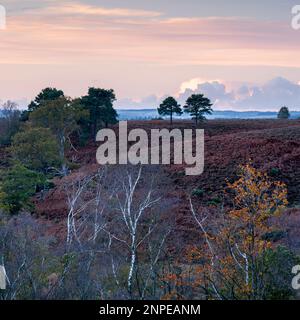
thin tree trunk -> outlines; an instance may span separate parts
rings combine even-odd
[[[59,138],[60,150],[60,157],[62,165],[61,166],[61,172],[63,176],[66,176],[67,174],[68,169],[65,160],[65,136],[62,134],[61,133]]]
[[[132,297],[132,289],[133,273],[135,268],[136,258],[136,250],[135,246],[136,238],[134,234],[132,237],[131,254],[131,258],[130,269],[129,271],[127,283],[128,283],[128,291],[130,295],[131,299]]]

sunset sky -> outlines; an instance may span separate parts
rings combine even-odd
[[[254,0],[250,1],[230,0],[146,0],[116,0],[82,1],[46,0],[42,1],[18,0],[0,0],[7,12],[7,28],[0,31],[0,100],[12,99],[18,101],[22,107],[29,101],[44,87],[53,86],[62,89],[66,94],[74,97],[85,94],[89,85],[115,89],[118,99],[117,107],[128,108],[156,107],[162,97],[166,95],[174,95],[181,101],[193,91],[202,92],[209,96],[219,109],[253,110],[277,110],[282,103],[294,110],[300,110],[300,31],[293,30],[291,26],[291,8],[300,2],[296,0]]]

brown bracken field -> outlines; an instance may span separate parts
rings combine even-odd
[[[224,193],[228,181],[235,181],[239,165],[251,162],[253,166],[268,174],[272,178],[283,182],[287,185],[289,206],[279,222],[286,235],[282,241],[287,243],[297,251],[300,252],[300,237],[297,233],[300,223],[299,193],[300,187],[300,120],[210,120],[200,126],[205,132],[205,166],[204,173],[199,176],[185,176],[183,165],[159,166],[159,188],[168,194],[164,199],[172,204],[172,210],[168,209],[169,212],[164,212],[165,216],[175,221],[176,225],[176,242],[182,248],[199,236],[197,231],[193,232],[194,225],[191,220],[188,202],[188,195],[192,195],[194,203],[199,208],[207,210],[211,219],[216,219],[221,209],[231,205]],[[66,205],[65,196],[63,191],[64,179],[72,179],[79,175],[91,174],[99,168],[96,162],[96,153],[97,145],[93,142],[84,147],[77,146],[76,150],[71,150],[68,155],[70,161],[74,164],[72,173],[67,177],[54,180],[55,187],[46,194],[39,194],[35,197],[36,215],[39,219],[46,219],[51,226],[51,230],[58,236],[64,237],[64,219],[66,215]],[[142,128],[148,131],[151,129],[174,128],[184,129],[193,127],[193,123],[189,121],[176,121],[171,128],[167,121],[155,120],[151,121],[128,121],[128,129]]]

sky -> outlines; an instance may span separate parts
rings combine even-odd
[[[49,86],[61,89],[68,95],[74,97],[84,95],[91,86],[114,89],[118,99],[116,108],[156,108],[163,98],[169,95],[176,97],[182,104],[191,93],[203,93],[211,99],[216,109],[247,110],[276,110],[284,104],[294,110],[300,110],[300,30],[295,30],[291,27],[292,9],[300,0],[254,0],[250,1],[230,0],[104,0],[69,1],[61,0],[0,0],[0,4],[6,8],[6,29],[0,31],[0,101],[15,100],[23,107],[42,89]]]

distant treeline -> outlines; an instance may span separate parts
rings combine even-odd
[[[259,111],[235,111],[215,111],[210,115],[207,116],[208,119],[276,119],[278,115],[278,112],[269,111],[265,112]],[[148,120],[155,119],[160,117],[156,109],[139,109],[141,110],[133,109],[119,109],[117,111],[119,116],[119,120]],[[290,113],[291,119],[296,119],[300,118],[300,111],[291,111]],[[190,119],[190,116],[188,114],[184,114],[180,117],[174,116],[175,119]]]

